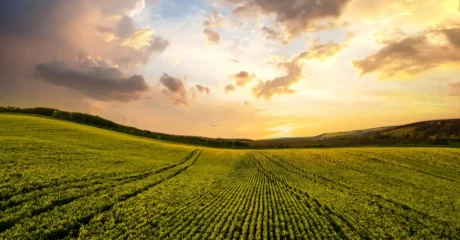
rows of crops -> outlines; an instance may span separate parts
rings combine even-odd
[[[460,149],[446,148],[361,148],[251,151],[204,149],[163,143],[54,120],[21,116],[0,115],[0,239],[259,239],[389,239],[393,238],[434,239],[460,239]]]

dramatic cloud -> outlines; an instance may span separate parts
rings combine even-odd
[[[281,25],[284,33],[290,38],[299,36],[304,32],[315,27],[318,24],[322,26],[326,20],[326,22],[341,16],[342,12],[347,4],[350,0],[314,0],[292,1],[266,0],[225,0],[228,2],[236,6],[233,10],[233,14],[238,14],[255,17],[262,15],[274,15],[277,24]]]
[[[139,99],[140,93],[147,91],[149,89],[144,79],[141,75],[135,75],[128,77],[123,77],[119,70],[116,68],[102,67],[92,67],[87,70],[89,71],[81,71],[74,69],[68,68],[64,62],[52,62],[47,64],[38,64],[35,68],[35,76],[52,84],[76,90],[92,98],[105,101],[114,100],[126,102]]]
[[[220,43],[221,38],[219,33],[212,29],[214,28],[222,26],[222,25],[224,21],[223,16],[221,16],[216,10],[208,14],[207,18],[203,24],[205,28],[204,28],[203,32],[206,37],[209,44],[216,44]]]
[[[354,66],[361,70],[361,74],[373,73],[377,72],[381,73],[382,77],[391,77],[399,72],[404,72],[413,75],[436,67],[441,65],[460,61],[460,28],[450,28],[431,30],[426,31],[419,35],[406,37],[393,41],[387,41],[388,43],[376,53],[361,60],[353,62]]]
[[[308,53],[303,53],[289,62],[281,63],[280,66],[285,68],[288,73],[284,76],[280,77],[270,80],[264,82],[260,80],[258,84],[252,89],[253,94],[258,98],[262,97],[269,100],[275,95],[279,95],[288,94],[296,92],[289,87],[293,84],[300,80],[302,76],[302,70],[301,63],[307,54]]]
[[[188,105],[187,95],[187,91],[186,90],[185,85],[182,80],[172,77],[167,74],[164,74],[160,79],[160,83],[166,88],[163,92],[167,95],[173,99],[173,104],[178,105]]]
[[[149,61],[153,55],[162,53],[170,43],[166,39],[153,35],[151,28],[137,29],[131,18],[144,8],[144,0],[105,0],[95,1],[87,0],[69,1],[47,0],[37,1],[19,0],[17,1],[0,1],[0,58],[0,72],[2,72],[0,95],[13,99],[43,95],[59,98],[58,95],[64,95],[70,93],[62,90],[58,93],[49,83],[77,90],[93,98],[107,100],[131,101],[137,98],[136,91],[125,93],[121,86],[126,87],[122,80],[140,79],[135,74],[139,68]],[[105,79],[106,75],[101,75],[99,80],[106,79],[109,83],[109,89],[105,92],[97,88],[93,91],[85,85],[92,80],[97,71],[92,67],[107,68],[116,68],[121,75]],[[37,81],[31,77],[34,72],[41,73],[46,81]],[[62,79],[58,82],[56,78],[59,74],[72,76],[72,79]],[[78,56],[82,49],[97,57]],[[57,64],[42,64],[54,61],[58,61],[66,63],[55,70]],[[73,83],[76,78],[83,79],[80,87]],[[113,89],[121,92],[116,94]],[[122,77],[126,75],[135,77]]]
[[[123,16],[120,20],[117,27],[116,32],[117,35],[122,38],[126,38],[130,36],[134,33],[135,29],[135,27],[133,21],[130,16],[124,15]]]
[[[258,84],[252,90],[253,94],[258,98],[262,97],[267,100],[271,99],[274,95],[278,95],[289,94],[296,91],[290,88],[292,84],[296,83],[302,76],[302,69],[301,64],[308,54],[306,53],[302,53],[291,61],[279,64],[279,66],[284,67],[288,73],[284,76],[280,77],[270,80],[264,82],[260,80]]]
[[[250,74],[246,71],[242,71],[232,76],[235,81],[235,85],[239,87],[243,87],[248,83],[254,81],[258,81],[258,84],[251,89],[256,98],[264,98],[269,101],[273,96],[293,93],[295,90],[291,89],[291,86],[302,78],[302,62],[306,60],[323,60],[336,55],[345,48],[348,47],[348,42],[354,36],[350,32],[346,37],[344,43],[337,43],[333,42],[321,43],[320,39],[317,38],[310,42],[308,52],[302,53],[291,61],[281,60],[277,66],[284,68],[287,72],[287,75],[266,81],[258,80],[257,78],[255,74]],[[232,85],[226,86],[226,92],[232,91],[236,88]]]
[[[198,91],[198,92],[202,93],[206,93],[206,95],[209,95],[210,94],[210,90],[209,88],[198,84],[197,86],[196,84],[196,87]]]
[[[235,87],[232,85],[228,85],[225,87],[225,91],[226,93],[235,91]]]

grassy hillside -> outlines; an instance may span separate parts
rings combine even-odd
[[[167,143],[58,120],[27,116],[2,114],[0,118],[0,239],[266,239],[460,239],[460,148],[356,148],[326,149],[241,150],[201,148]]]
[[[0,107],[0,113],[8,113],[23,114],[36,115],[69,121],[110,130],[129,134],[133,135],[166,141],[212,147],[225,148],[246,148],[249,146],[246,142],[251,140],[245,139],[234,139],[210,138],[198,136],[187,136],[175,135],[144,130],[122,125],[100,117],[83,113],[62,111],[57,109],[37,107],[38,108],[25,108],[23,109],[15,107]]]
[[[253,148],[283,148],[324,147],[363,146],[393,146],[416,145],[443,145],[460,146],[460,119],[452,119],[448,120],[436,120],[413,123],[405,125],[350,131],[345,132],[327,133],[312,137],[288,138],[259,140],[246,142]]]

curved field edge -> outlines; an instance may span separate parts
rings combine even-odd
[[[162,141],[167,143],[193,145],[197,146],[219,148],[248,148],[250,144],[246,143],[251,139],[233,139],[211,138],[199,136],[183,135],[176,135],[151,131],[147,130],[143,130],[133,127],[122,125],[106,119],[96,116],[82,113],[61,111],[57,109],[45,108],[33,108],[23,109],[12,107],[5,108],[0,106],[0,115],[4,114],[9,115],[18,115],[38,117],[62,121],[75,123],[79,124],[131,135]]]

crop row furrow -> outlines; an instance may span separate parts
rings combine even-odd
[[[291,182],[280,175],[276,176],[274,172],[272,172],[264,167],[253,156],[253,160],[258,162],[259,170],[270,178],[274,179],[274,181],[280,182],[284,186],[283,193],[289,192],[296,196],[299,200],[304,198],[304,201],[300,201],[300,205],[296,208],[302,208],[307,209],[300,212],[311,213],[308,218],[316,219],[308,225],[315,227],[311,231],[318,236],[312,238],[317,238],[319,239],[326,236],[317,235],[320,233],[329,237],[334,236],[336,233],[331,232],[331,228],[322,229],[322,225],[333,225],[337,223],[330,221],[341,221],[336,219],[326,219],[322,214],[318,215],[317,208],[323,208],[321,204],[316,200],[311,198],[309,194],[305,192],[296,186]],[[336,228],[339,232],[336,234],[341,234],[342,238],[347,238],[347,236],[342,232],[341,228]],[[331,211],[333,210],[324,208],[326,212],[327,211]],[[342,224],[349,224],[346,222],[342,222]],[[349,226],[348,228],[353,228],[353,226]],[[331,214],[335,214],[331,212]]]
[[[125,201],[155,186],[164,181],[174,177],[184,171],[189,167],[193,165],[199,157],[201,153],[201,151],[196,154],[192,163],[171,171],[165,171],[161,174],[155,175],[143,181],[130,183],[119,186],[78,199],[64,205],[58,206],[38,215],[23,219],[17,222],[9,229],[1,233],[0,237],[18,234],[21,236],[38,236],[43,239],[50,238],[58,239],[68,236],[78,236],[78,231],[82,225],[87,224],[94,216],[110,210],[115,205]],[[26,223],[30,221],[36,222],[38,226],[30,226]]]
[[[160,234],[160,238],[170,237],[175,236],[180,232],[184,234],[191,235],[190,232],[193,230],[189,227],[197,224],[197,218],[202,216],[208,211],[216,206],[221,203],[221,197],[236,191],[245,190],[237,184],[227,184],[230,183],[237,183],[241,172],[237,172],[236,176],[234,175],[222,186],[215,188],[204,196],[193,199],[186,204],[173,215],[169,216],[164,222],[168,225],[158,226],[167,229]],[[172,231],[166,230],[168,229]]]
[[[365,174],[372,177],[377,177],[385,181],[389,184],[398,186],[401,184],[407,185],[413,188],[420,190],[430,192],[434,192],[428,189],[424,188],[423,188],[413,183],[406,181],[390,176],[385,175],[378,173],[366,170],[362,168],[356,167],[352,165],[325,155],[326,154],[315,154],[313,155],[317,156],[322,159],[326,159],[328,161],[341,166],[345,168],[351,169],[351,170]]]
[[[2,206],[5,210],[0,215],[0,233],[12,227],[18,221],[23,218],[30,217],[49,211],[57,207],[68,204],[73,201],[99,192],[108,189],[142,179],[137,179],[130,178],[124,179],[118,178],[115,182],[111,181],[93,185],[86,188],[69,188],[62,191],[51,191],[47,193],[42,193],[37,195],[30,193],[25,195],[21,198],[15,199],[5,202]],[[161,173],[172,168],[168,166],[166,167],[155,170],[155,173]],[[180,162],[182,164],[189,160],[193,155],[189,155]],[[197,153],[195,149],[191,154]]]
[[[379,194],[375,194],[369,193],[360,189],[357,189],[353,187],[347,186],[347,188],[350,192],[349,194],[355,195],[359,192],[362,200],[366,200],[369,204],[376,204],[381,211],[385,209],[388,214],[398,215],[402,219],[400,220],[409,218],[407,217],[412,215],[411,220],[415,221],[419,224],[427,228],[431,227],[423,220],[428,218],[432,221],[438,222],[441,224],[449,224],[449,223],[434,216],[429,215],[426,213],[409,206],[407,204],[401,203],[383,196]],[[278,157],[274,156],[281,161],[285,161]],[[332,203],[332,205],[341,205],[336,203]]]
[[[206,204],[196,212],[190,215],[188,224],[183,224],[179,227],[177,231],[179,235],[178,236],[194,236],[195,239],[201,235],[209,237],[211,237],[213,228],[209,226],[218,218],[218,214],[225,209],[232,207],[230,204],[230,199],[236,199],[235,194],[239,195],[245,192],[241,191],[238,191],[239,187],[236,183],[235,185],[227,188],[223,188],[221,192],[214,195],[215,201],[210,201],[210,204]],[[169,236],[177,236],[174,232]],[[192,225],[193,229],[190,227]]]
[[[181,168],[169,175],[160,178],[157,182],[148,184],[142,188],[129,194],[125,194],[119,200],[119,201],[113,204],[108,208],[106,208],[102,211],[98,212],[99,215],[111,210],[115,206],[123,203],[130,199],[135,197],[140,194],[160,184],[163,182],[172,178],[187,170],[190,167],[195,164],[195,163],[199,158],[204,150],[195,150],[188,156],[187,156],[185,160],[175,165],[178,166],[186,163],[188,160],[193,159],[193,160],[190,164],[185,166]],[[96,215],[92,215],[86,222],[77,228],[72,232],[68,232],[74,237],[78,237],[80,229],[90,222]],[[172,167],[161,171],[163,172],[172,168]]]
[[[175,230],[178,230],[176,224],[180,224],[189,219],[194,219],[195,215],[190,215],[192,209],[196,207],[201,207],[214,200],[219,196],[222,187],[222,183],[226,183],[229,176],[232,176],[239,171],[234,171],[227,175],[223,175],[223,178],[216,178],[216,182],[204,187],[200,184],[195,186],[190,180],[196,177],[206,177],[207,173],[203,171],[203,161],[192,170],[182,176],[171,181],[166,182],[154,189],[147,191],[125,203],[116,206],[110,211],[99,215],[86,226],[81,229],[83,239],[91,237],[98,239],[103,239],[112,238],[116,236],[127,238],[140,233],[147,235],[151,238],[168,239],[170,234],[178,237],[177,232],[171,233]],[[124,219],[123,225],[116,224]]]
[[[344,152],[344,153],[355,156],[363,157],[368,159],[374,161],[380,162],[384,164],[390,164],[400,168],[402,168],[426,175],[440,179],[452,182],[457,182],[457,180],[442,176],[429,172],[418,169],[411,166],[409,166],[391,161],[367,155],[365,154],[368,152],[361,152],[360,154],[356,153],[348,152]]]
[[[23,203],[24,196],[30,196],[30,198],[35,198],[41,196],[46,195],[50,192],[55,192],[65,190],[71,188],[83,188],[100,184],[103,184],[107,181],[121,182],[130,181],[135,181],[144,179],[154,174],[160,173],[182,164],[191,159],[198,149],[195,149],[179,162],[155,169],[132,174],[128,174],[121,176],[116,176],[116,173],[106,175],[106,176],[87,177],[65,181],[48,183],[41,185],[33,186],[27,185],[13,190],[9,192],[4,192],[0,193],[0,209],[5,209],[4,205],[10,205],[8,204],[16,205],[15,200],[9,201],[13,198],[20,198]]]

